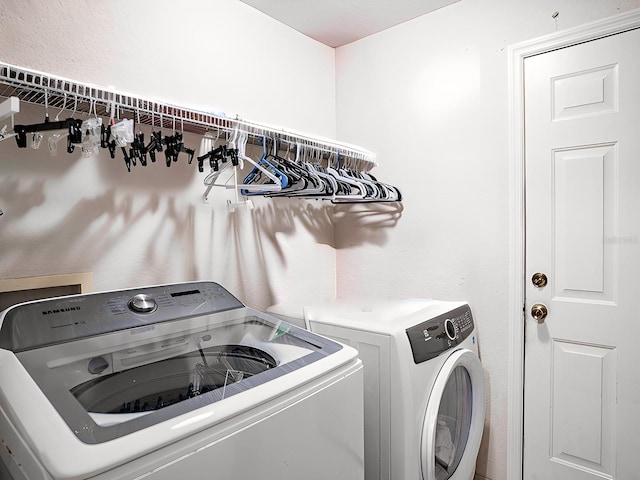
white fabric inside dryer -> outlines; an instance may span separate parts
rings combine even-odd
[[[472,399],[471,380],[469,373],[464,367],[458,366],[454,370],[445,387],[438,412],[435,437],[435,462],[436,480],[445,480],[451,477],[458,467],[467,443],[471,426]]]
[[[439,415],[436,428],[435,447],[435,454],[439,463],[446,467],[447,467],[452,463],[455,452],[455,448],[451,431],[448,422],[452,421],[455,422],[455,420],[445,416]]]

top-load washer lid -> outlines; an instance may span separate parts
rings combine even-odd
[[[80,441],[91,444],[106,442],[248,390],[319,360],[341,349],[342,345],[268,316],[246,307],[221,286],[211,281],[149,287],[139,289],[55,298],[12,306],[0,315],[0,349],[11,351]]]

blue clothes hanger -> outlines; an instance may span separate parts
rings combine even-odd
[[[288,177],[271,163],[267,159],[267,140],[265,136],[262,137],[263,149],[262,155],[259,161],[245,178],[243,184],[248,187],[241,190],[242,196],[255,195],[262,195],[274,191],[267,188],[269,184],[255,184],[255,186],[260,188],[254,191],[248,188],[253,182],[261,177],[262,173],[267,173],[267,177],[271,180],[277,182],[280,188],[278,189],[284,189],[290,184]],[[276,143],[274,139],[274,149],[276,149]]]

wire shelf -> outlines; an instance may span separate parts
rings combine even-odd
[[[116,110],[118,118],[127,118],[148,126],[165,129],[179,129],[184,132],[201,135],[213,130],[230,132],[237,128],[245,129],[254,140],[265,136],[295,144],[299,143],[323,152],[327,155],[337,154],[366,165],[366,171],[377,165],[375,154],[354,146],[322,138],[260,124],[239,118],[232,118],[178,106],[167,103],[117,91],[15,66],[0,62],[0,98],[17,97],[22,102],[57,110],[56,114],[87,113],[94,112],[99,115],[109,115]]]

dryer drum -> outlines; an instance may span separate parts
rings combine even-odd
[[[473,402],[472,391],[472,380],[467,370],[463,367],[458,366],[454,370],[446,384],[441,400],[435,432],[435,466],[436,480],[447,479],[451,477],[459,465],[467,445],[470,430],[472,423],[472,407]]]
[[[220,398],[224,398],[224,390],[227,385],[237,382],[275,367],[276,363],[273,357],[264,351],[253,347],[241,345],[225,345],[211,347],[99,377],[75,386],[71,392],[88,413],[135,413],[155,410],[210,392],[215,392]]]

